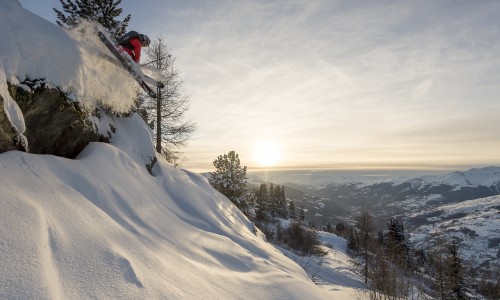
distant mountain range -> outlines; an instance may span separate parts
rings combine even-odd
[[[356,180],[351,182],[336,182],[328,183],[324,182],[318,185],[294,183],[284,183],[290,191],[286,196],[295,201],[298,208],[302,203],[308,210],[308,216],[316,222],[322,223],[328,219],[314,216],[321,215],[327,215],[332,218],[343,218],[347,221],[363,207],[379,218],[388,218],[396,216],[403,216],[418,211],[431,209],[446,204],[459,203],[463,201],[487,197],[500,194],[500,167],[486,167],[454,172],[440,175],[428,175],[411,178],[404,178],[394,177],[376,180],[370,177],[367,181]],[[336,211],[324,212],[325,207],[335,207]]]
[[[296,172],[292,175],[281,174],[274,178],[285,179],[293,179],[293,182],[279,183],[286,186],[286,195],[289,200],[293,200],[297,208],[304,206],[307,218],[319,226],[329,222],[333,225],[340,221],[353,224],[354,219],[364,207],[376,218],[377,230],[385,229],[389,218],[396,217],[403,220],[417,246],[430,245],[438,237],[443,234],[457,238],[464,244],[462,250],[465,257],[476,260],[479,265],[492,262],[498,263],[500,256],[500,167],[493,167],[477,168],[445,174],[416,176],[412,178],[395,176],[353,175],[332,176],[329,183],[327,173],[305,176]],[[306,180],[301,184],[300,175]]]

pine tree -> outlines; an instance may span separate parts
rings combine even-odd
[[[288,209],[286,199],[285,190],[285,186],[282,186],[280,192],[280,203],[281,217],[287,219],[288,217]]]
[[[468,294],[468,286],[465,271],[460,257],[458,251],[458,244],[456,240],[453,240],[451,245],[448,247],[449,255],[445,263],[445,287],[447,291],[446,295],[446,299],[454,300],[469,299]]]
[[[336,224],[335,229],[335,233],[337,236],[344,237],[344,238],[348,236],[348,232],[349,230],[346,224],[340,222]]]
[[[284,186],[277,185],[274,189],[274,197],[276,204],[276,216],[280,217],[281,218],[287,218],[287,210],[285,197],[284,192]]]
[[[434,289],[437,293],[437,296],[441,299],[445,299],[446,292],[445,283],[445,257],[447,249],[445,240],[440,237],[436,237],[435,242],[437,243],[433,247],[429,256],[429,264],[431,268],[431,274],[433,275],[434,283]]]
[[[348,231],[347,236],[347,245],[348,249],[357,253],[360,249],[359,248],[359,240],[357,232],[353,229],[351,227]]]
[[[60,11],[55,8],[53,8],[53,10],[56,14],[58,19],[56,22],[59,26],[64,27],[65,25],[70,28],[76,27],[79,23],[80,19],[80,13],[81,9],[79,7],[79,3],[76,4],[69,0],[66,1],[60,0],[64,12],[68,13],[70,15],[65,15],[64,13]]]
[[[275,187],[273,183],[271,183],[269,189],[268,193],[269,205],[272,218],[273,217],[277,216],[278,207],[277,206],[277,201],[275,191]]]
[[[292,200],[289,205],[289,215],[288,215],[290,219],[295,220],[297,217],[295,209],[295,206],[293,200]]]
[[[212,186],[224,195],[241,209],[248,206],[248,204],[245,197],[247,192],[246,180],[247,180],[246,174],[247,166],[242,166],[238,154],[231,150],[228,154],[220,155],[213,163],[216,169],[215,171],[210,173],[209,181]]]
[[[79,24],[81,19],[92,21],[96,21],[109,31],[116,39],[126,33],[126,29],[131,18],[130,14],[125,17],[122,21],[117,21],[116,18],[121,15],[123,10],[119,6],[122,0],[60,0],[63,11],[53,8],[58,20],[55,22],[62,27],[73,28]]]
[[[269,201],[269,191],[267,185],[264,183],[262,183],[259,188],[256,192],[256,201],[257,207],[256,218],[260,220],[269,220],[271,217],[271,209]]]
[[[411,267],[410,251],[410,247],[409,242],[405,234],[404,225],[401,220],[395,219],[391,219],[388,224],[386,247],[387,245],[389,252],[392,261],[396,263],[400,266]]]
[[[256,217],[256,205],[257,207],[255,193],[252,189],[247,186],[247,187],[243,196],[242,197],[243,200],[239,207],[242,212],[251,220],[254,220]]]
[[[327,224],[325,228],[325,231],[331,233],[333,233],[334,230],[333,227],[330,222],[327,222]]]
[[[377,234],[377,242],[379,246],[384,247],[386,246],[387,239],[386,236],[383,231],[379,231]]]
[[[299,220],[302,222],[304,222],[306,218],[305,217],[305,211],[303,205],[301,205],[301,209],[299,215]]]
[[[156,131],[155,138],[155,147],[157,152],[163,154],[169,162],[178,165],[183,161],[181,149],[185,144],[196,127],[194,123],[184,120],[185,115],[189,107],[189,99],[181,92],[183,83],[177,70],[174,66],[175,60],[162,37],[160,36],[152,41],[150,45],[145,52],[147,56],[146,63],[155,67],[158,71],[155,78],[165,86],[157,88],[157,99],[148,99],[143,106],[148,113],[148,117],[155,122],[154,130]]]

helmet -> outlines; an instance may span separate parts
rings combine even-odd
[[[141,42],[142,46],[147,47],[150,45],[150,40],[147,35],[141,34],[140,37]]]

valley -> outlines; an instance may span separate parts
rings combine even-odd
[[[321,228],[329,223],[333,226],[341,221],[353,227],[356,218],[362,209],[367,210],[374,218],[376,231],[385,230],[388,222],[392,218],[398,218],[404,222],[406,231],[417,248],[429,248],[441,239],[457,239],[460,243],[462,256],[476,266],[498,264],[500,259],[500,167],[486,167],[440,174],[422,175],[414,177],[403,176],[399,174],[383,176],[328,175],[326,171],[316,176],[287,176],[283,172],[278,176],[268,176],[268,178],[286,186],[285,193],[288,201],[293,201],[297,210],[304,208],[306,219],[317,228]]]

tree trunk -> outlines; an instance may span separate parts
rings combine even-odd
[[[161,146],[162,126],[161,113],[162,95],[162,91],[158,86],[157,88],[157,99],[156,120],[156,151],[161,154],[162,147]]]
[[[365,233],[364,243],[365,249],[365,271],[364,269],[365,284],[368,283],[368,248],[368,235],[369,234]]]

